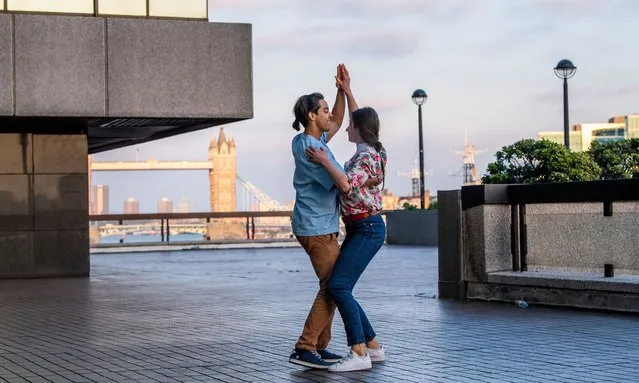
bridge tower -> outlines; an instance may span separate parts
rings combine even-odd
[[[209,143],[208,157],[212,164],[212,168],[209,172],[210,188],[210,208],[212,212],[231,212],[237,210],[236,199],[236,145],[234,139],[227,139],[222,127],[216,141],[213,137]]]

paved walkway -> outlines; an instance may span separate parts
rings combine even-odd
[[[317,288],[307,257],[300,248],[196,251],[93,255],[91,279],[0,281],[0,381],[16,382],[197,382],[331,382],[637,382],[639,378],[639,340],[638,319],[632,316],[534,307],[524,310],[509,305],[440,301],[432,297],[436,292],[436,248],[384,247],[362,278],[355,292],[387,349],[388,361],[364,372],[337,374],[303,369],[286,362]],[[346,351],[345,338],[340,318],[336,315],[332,351]]]

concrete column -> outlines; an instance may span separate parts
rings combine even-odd
[[[462,300],[466,298],[466,289],[463,274],[463,239],[461,196],[461,190],[453,190],[449,191],[438,191],[438,262],[439,280],[438,287],[440,299],[451,299]]]
[[[83,135],[38,135],[24,133],[20,134],[0,134],[0,221],[0,278],[89,276],[88,194],[87,137]]]

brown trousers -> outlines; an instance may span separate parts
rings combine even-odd
[[[331,338],[331,328],[336,306],[329,294],[327,290],[327,283],[332,271],[334,265],[339,256],[339,245],[337,239],[337,233],[333,234],[314,236],[297,236],[297,239],[309,256],[315,272],[319,280],[319,290],[306,320],[302,334],[294,348],[308,350],[322,350],[326,349]]]

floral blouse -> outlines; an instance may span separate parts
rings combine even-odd
[[[356,152],[352,158],[345,163],[344,170],[349,179],[351,187],[349,193],[340,193],[340,204],[342,216],[346,216],[363,213],[372,213],[382,210],[382,203],[381,184],[365,188],[361,186],[372,176],[376,176],[382,179],[383,175],[382,162],[385,169],[387,158],[385,150],[383,150],[379,153],[372,147],[366,144],[358,144]]]

